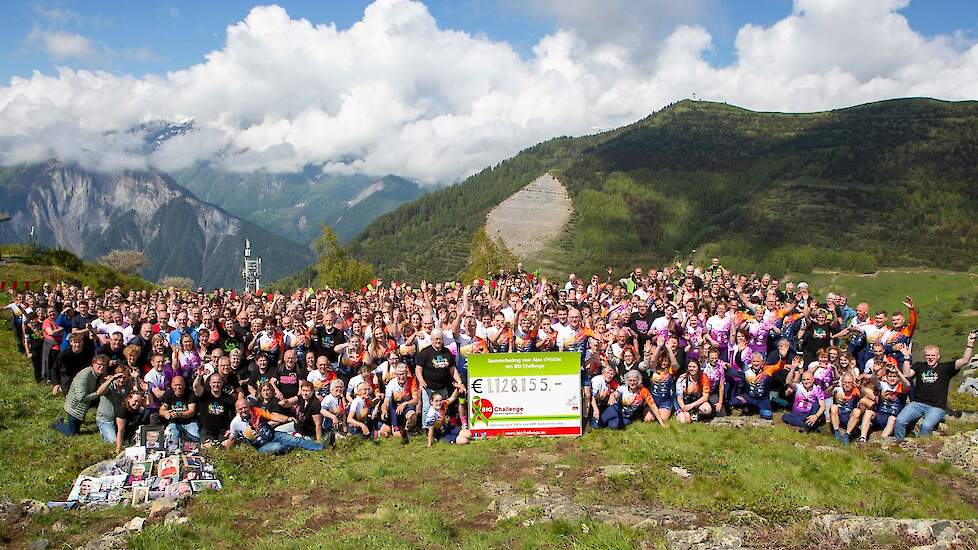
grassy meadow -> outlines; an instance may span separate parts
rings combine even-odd
[[[440,445],[428,450],[420,437],[405,446],[394,440],[375,444],[346,440],[321,453],[296,452],[282,457],[261,456],[246,446],[210,454],[225,484],[222,491],[194,496],[188,507],[189,525],[165,526],[156,519],[129,540],[129,548],[313,548],[327,544],[341,548],[604,548],[665,547],[662,529],[638,530],[586,518],[522,526],[536,511],[500,522],[481,486],[486,481],[510,482],[517,494],[532,494],[538,484],[556,485],[566,497],[583,504],[627,504],[696,512],[702,524],[721,523],[730,510],[751,510],[770,522],[759,531],[765,539],[744,541],[759,547],[805,548],[817,543],[807,531],[808,514],[801,507],[869,515],[903,517],[978,518],[978,492],[955,466],[917,461],[898,449],[840,447],[828,434],[802,435],[777,423],[773,429],[737,429],[705,425],[633,426],[623,431],[595,431],[579,439],[495,439],[463,447]],[[80,469],[112,455],[111,447],[101,442],[90,414],[82,436],[67,439],[46,427],[61,411],[61,398],[51,397],[48,387],[31,383],[28,363],[15,350],[9,319],[0,322],[0,501],[32,498],[44,501],[63,499]],[[896,310],[905,295],[913,295],[921,313],[918,341],[936,342],[956,356],[963,344],[964,329],[978,324],[973,302],[978,276],[971,274],[918,271],[882,272],[874,276],[822,273],[792,279],[809,281],[820,296],[829,289],[846,293],[853,304],[866,299],[874,309]],[[40,537],[50,541],[50,548],[75,548],[143,512],[121,507],[103,511],[56,511],[21,524],[0,524],[0,546],[27,547]],[[634,465],[636,473],[599,477],[598,467],[621,464]],[[952,396],[952,407],[978,411],[978,401]],[[669,471],[675,465],[686,469],[692,476],[684,480]],[[952,421],[952,431],[975,428]]]

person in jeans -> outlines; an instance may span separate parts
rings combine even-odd
[[[231,422],[230,437],[223,442],[224,447],[230,449],[237,441],[247,441],[261,453],[278,454],[284,454],[296,448],[308,450],[323,450],[324,444],[311,439],[295,436],[290,433],[275,431],[268,422],[272,421],[282,423],[294,420],[282,414],[269,412],[251,404],[244,398],[236,400],[235,407],[238,414]]]
[[[913,382],[913,400],[906,405],[897,417],[893,434],[898,441],[906,436],[908,427],[920,420],[920,436],[930,435],[946,414],[948,393],[950,381],[963,367],[971,361],[975,342],[978,337],[978,329],[969,334],[963,356],[954,362],[942,362],[939,348],[934,345],[927,345],[924,351],[925,361],[911,364],[911,353],[909,348],[903,343],[894,345],[894,350],[902,353],[904,357],[903,374]]]
[[[77,436],[89,408],[93,407],[100,397],[97,393],[100,380],[108,366],[108,357],[100,355],[93,359],[92,365],[83,369],[74,377],[66,395],[64,406],[66,416],[57,420],[51,424],[52,428],[67,436]]]

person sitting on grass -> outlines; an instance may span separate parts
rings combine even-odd
[[[299,383],[298,395],[287,398],[279,403],[279,407],[294,419],[294,431],[304,437],[313,438],[318,442],[323,442],[321,406],[321,401],[315,397],[313,383],[301,379]]]
[[[636,370],[630,370],[625,375],[625,384],[618,387],[610,396],[608,406],[602,414],[600,421],[602,426],[614,429],[623,429],[629,424],[636,421],[650,422],[656,420],[665,428],[666,422],[659,414],[659,409],[648,389],[641,385],[641,374]]]
[[[773,416],[770,394],[772,376],[781,370],[784,365],[783,359],[774,364],[765,364],[763,355],[759,352],[754,352],[751,356],[750,364],[744,372],[744,380],[746,385],[745,392],[732,399],[731,406],[744,412],[751,413],[756,411],[763,420],[771,420]]]
[[[387,383],[382,410],[382,417],[384,424],[381,429],[381,436],[388,437],[394,431],[398,432],[404,443],[408,443],[408,431],[414,428],[417,422],[417,406],[420,401],[420,391],[414,377],[408,376],[408,366],[400,362],[394,369],[394,378]]]
[[[686,372],[677,379],[675,390],[676,399],[675,403],[676,419],[681,423],[689,423],[706,419],[712,415],[714,411],[709,401],[709,390],[711,383],[710,378],[700,370],[699,361],[691,358],[688,363]]]
[[[329,392],[321,401],[321,415],[323,419],[323,428],[327,442],[335,441],[337,436],[342,437],[346,434],[346,412],[347,408],[344,396],[344,384],[342,380],[338,379],[334,379],[329,386]]]
[[[655,417],[662,424],[669,419],[673,412],[675,385],[675,376],[679,369],[679,364],[673,348],[661,335],[658,339],[658,347],[652,358],[654,369],[651,374],[649,393],[653,399],[655,409]],[[669,340],[675,344],[675,339],[671,336]]]
[[[223,443],[224,448],[229,449],[238,442],[245,441],[249,443],[260,453],[283,454],[297,448],[308,450],[323,450],[323,443],[275,430],[268,421],[283,423],[290,421],[289,417],[281,414],[268,412],[256,406],[252,406],[247,399],[241,398],[234,403],[237,414],[231,422],[230,435]]]
[[[597,428],[601,426],[600,419],[602,415],[609,405],[609,399],[612,393],[616,391],[620,384],[617,378],[617,372],[615,368],[609,365],[605,365],[602,369],[602,373],[593,377],[591,382],[592,394],[592,398],[590,403],[591,413],[590,424],[591,428]]]
[[[361,381],[354,391],[356,396],[350,404],[346,420],[348,433],[352,435],[360,435],[366,439],[371,439],[374,435],[374,431],[376,427],[376,420],[373,413],[375,406],[374,399],[371,393],[369,384]]]
[[[898,440],[904,438],[909,427],[921,420],[920,436],[930,435],[946,414],[948,393],[950,381],[960,370],[972,360],[974,347],[978,334],[978,328],[968,335],[964,352],[961,358],[954,362],[940,362],[940,349],[935,345],[926,346],[924,351],[925,361],[921,363],[910,364],[911,349],[905,344],[899,344],[895,349],[903,354],[904,360],[902,375],[913,380],[914,395],[912,401],[901,411],[896,420],[894,435]]]
[[[444,399],[440,393],[433,393],[431,397],[430,406],[424,419],[423,426],[427,433],[427,446],[431,447],[435,440],[461,445],[467,444],[472,436],[471,431],[459,425],[452,423],[447,412],[453,400],[457,400],[458,394],[457,389],[448,399]]]
[[[861,433],[858,443],[865,443],[870,432],[873,427],[882,430],[881,437],[887,438],[892,435],[896,424],[897,416],[903,408],[909,392],[910,384],[906,377],[892,362],[885,369],[884,379],[878,382],[875,398],[875,406],[864,413],[862,418]]]
[[[200,429],[197,420],[197,399],[193,392],[187,388],[183,377],[177,376],[171,380],[171,387],[162,397],[159,412],[161,419],[166,421],[165,436],[167,449],[176,449],[181,438],[194,442],[198,442]]]
[[[833,392],[833,403],[830,407],[830,417],[834,436],[845,445],[849,444],[851,435],[859,424],[863,410],[858,407],[860,396],[860,390],[855,383],[855,379],[851,373],[845,372]]]
[[[787,379],[786,395],[793,396],[793,405],[791,411],[784,413],[782,419],[785,424],[797,427],[804,432],[817,431],[824,422],[825,397],[822,389],[815,384],[815,376],[813,372],[804,370],[800,357],[796,356],[791,366]],[[797,383],[800,377],[801,382]]]

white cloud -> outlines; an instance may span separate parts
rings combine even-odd
[[[329,171],[375,174],[395,173],[427,182],[455,181],[549,137],[587,133],[631,122],[667,104],[692,95],[762,110],[812,111],[913,94],[958,100],[978,97],[978,47],[961,33],[928,38],[914,31],[899,12],[907,0],[796,0],[792,14],[768,27],[745,25],[736,35],[734,63],[719,68],[706,60],[715,39],[696,22],[708,0],[693,2],[678,12],[673,2],[607,0],[596,12],[592,2],[563,3],[562,29],[542,38],[524,59],[509,44],[440,27],[422,4],[403,0],[379,0],[366,8],[363,18],[347,30],[291,17],[279,6],[255,7],[242,22],[228,27],[225,47],[208,54],[201,63],[181,70],[138,78],[98,71],[61,69],[55,74],[15,78],[0,90],[0,163],[11,164],[55,155],[105,168],[149,163],[167,170],[217,156],[230,170],[297,170],[309,163],[324,164]],[[198,131],[171,140],[146,159],[124,153],[138,148],[127,129],[148,120],[172,120],[193,115]]]
[[[71,60],[89,61],[97,58],[99,54],[95,45],[89,38],[76,33],[58,30],[45,30],[35,27],[28,35],[27,40],[28,44],[39,44],[51,58],[58,61]]]

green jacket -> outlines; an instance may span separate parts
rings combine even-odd
[[[66,396],[64,407],[65,412],[74,418],[84,420],[88,409],[94,406],[99,398],[96,392],[99,386],[99,377],[95,375],[91,366],[80,370],[73,379]]]

